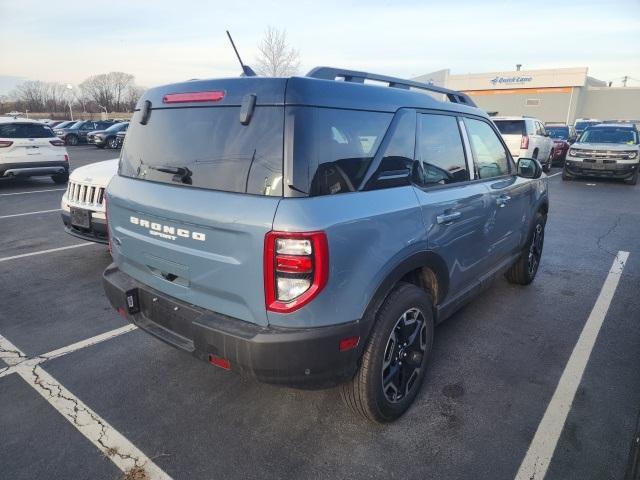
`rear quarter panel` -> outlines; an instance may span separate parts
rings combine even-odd
[[[312,301],[300,310],[287,314],[268,312],[269,324],[287,327],[316,327],[344,323],[361,319],[369,302],[379,286],[396,265],[412,254],[427,249],[424,225],[418,200],[411,186],[376,191],[347,193],[338,195],[307,198],[285,198],[280,202],[273,224],[273,230],[298,232],[324,230],[328,236],[330,269],[328,283],[322,292]]]

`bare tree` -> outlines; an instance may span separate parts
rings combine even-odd
[[[300,67],[300,52],[287,44],[286,31],[269,26],[266,30],[264,37],[261,41],[258,46],[259,53],[256,59],[258,73],[267,76],[288,76],[296,74]]]
[[[119,111],[123,108],[128,89],[134,85],[134,76],[123,72],[109,72],[111,73],[95,75],[88,78],[79,85],[81,91],[83,96],[92,103],[101,108],[103,107],[110,111]]]
[[[124,106],[126,111],[134,111],[138,101],[143,94],[147,88],[135,85],[131,85],[128,89],[125,96],[124,101]]]

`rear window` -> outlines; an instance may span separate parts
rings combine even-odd
[[[495,120],[494,122],[498,129],[502,135],[524,135],[524,121],[520,120]]]
[[[21,123],[11,123],[9,124],[0,124],[0,138],[45,138],[54,137],[54,134],[50,127],[41,124]]]
[[[129,126],[127,137],[121,156],[119,173],[123,176],[157,182],[231,192],[282,196],[283,132],[283,107],[257,106],[249,125],[240,124],[240,107],[212,107],[153,109],[146,125],[139,124],[139,111]]]
[[[546,131],[548,132],[551,138],[566,140],[569,138],[569,131],[568,127],[558,126],[545,126]]]
[[[393,117],[392,113],[387,113],[308,107],[291,107],[289,113],[293,114],[295,135],[293,153],[293,165],[296,188],[315,196],[352,192],[359,188],[387,130]]]

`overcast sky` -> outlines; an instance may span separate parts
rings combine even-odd
[[[0,93],[4,93],[24,78],[77,84],[90,75],[111,71],[124,71],[135,75],[138,84],[148,86],[188,79],[238,75],[239,67],[224,32],[230,29],[246,64],[254,63],[257,45],[267,25],[287,30],[288,41],[301,52],[302,73],[317,65],[332,65],[407,77],[447,68],[453,73],[483,72],[514,69],[515,63],[522,63],[525,69],[588,66],[590,75],[618,84],[623,74],[636,78],[628,85],[640,85],[640,0],[552,0],[449,1],[373,0],[361,1],[307,0],[250,2],[245,1],[141,0],[0,0]]]

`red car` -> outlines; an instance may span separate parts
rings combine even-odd
[[[564,124],[546,124],[545,128],[554,142],[552,157],[552,163],[556,163],[563,164],[570,146],[575,140],[575,131],[572,126],[568,126]]]

